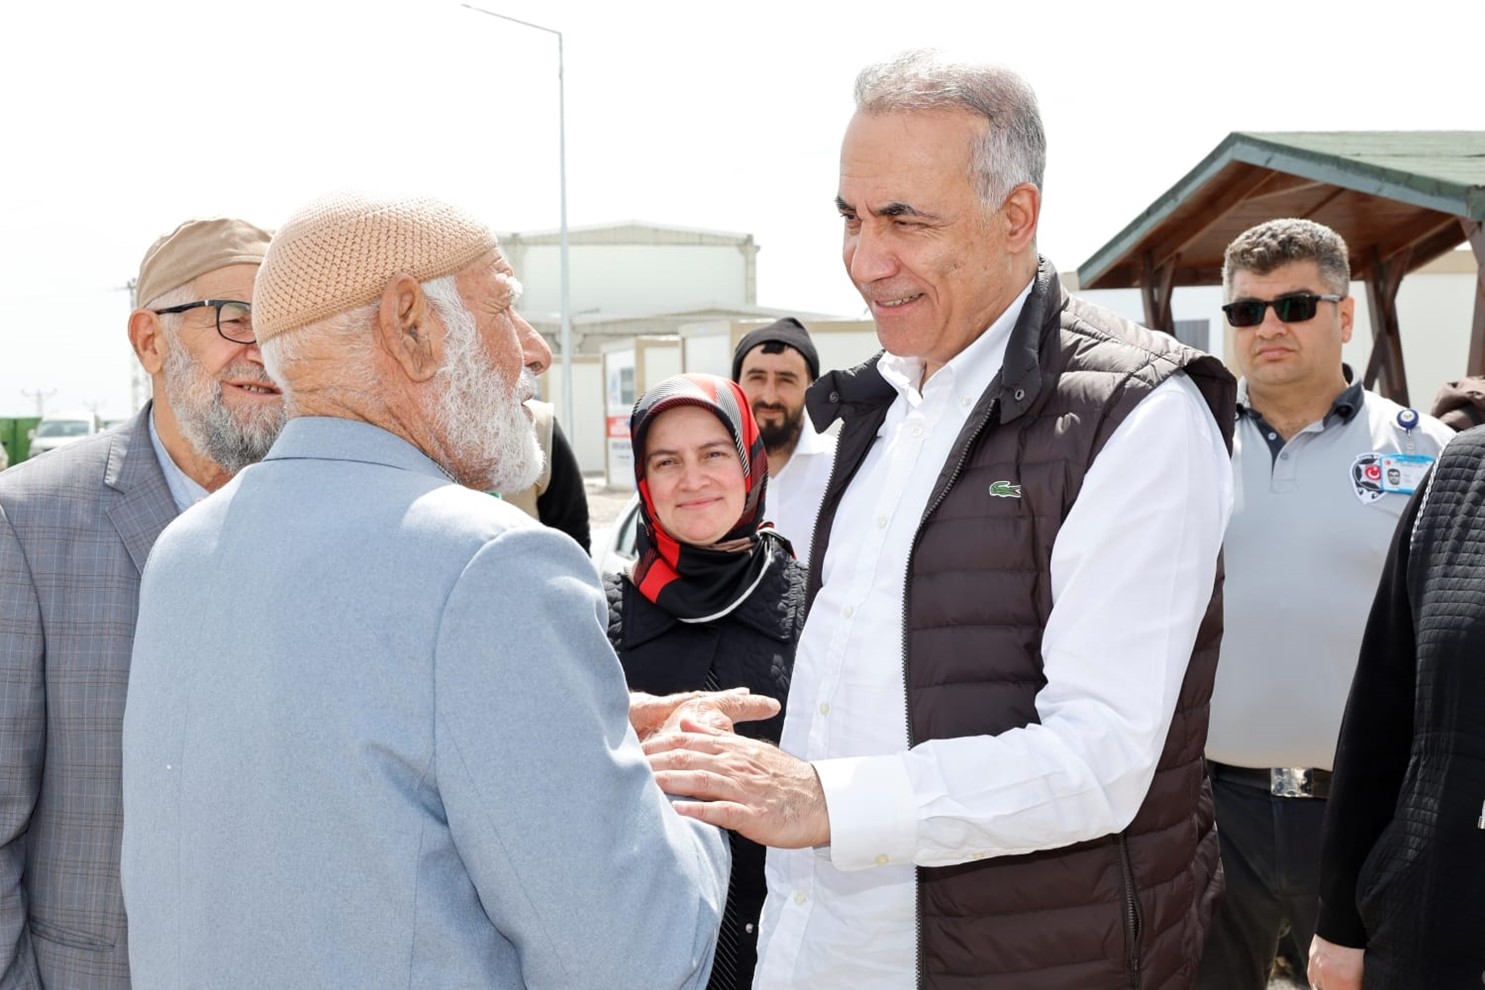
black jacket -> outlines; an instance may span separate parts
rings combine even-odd
[[[1485,703],[1485,549],[1485,427],[1463,432],[1444,449],[1428,485],[1416,494],[1398,525],[1367,625],[1340,734],[1324,830],[1318,934],[1332,943],[1365,948],[1364,987],[1477,987],[1485,970],[1485,910],[1478,895],[1485,884],[1485,720],[1479,716]]]
[[[631,689],[658,695],[703,689],[709,670],[715,668],[718,688],[745,687],[755,693],[786,701],[796,644],[804,619],[805,568],[791,558],[769,568],[753,593],[735,610],[717,621],[702,624],[682,623],[643,596],[627,578],[610,574],[605,581],[609,605],[609,635]],[[750,988],[756,962],[758,923],[766,893],[764,847],[732,833],[731,911],[723,924],[729,924],[739,950],[738,988]],[[777,742],[783,723],[783,713],[766,721],[739,723],[738,734]]]
[[[538,519],[544,525],[567,533],[587,552],[591,552],[591,532],[585,485],[576,457],[559,424],[554,419],[551,446],[548,456],[550,464],[550,478],[546,487],[537,498]]]

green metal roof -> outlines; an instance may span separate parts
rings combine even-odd
[[[1353,263],[1359,267],[1372,259],[1388,260],[1410,250],[1408,269],[1415,268],[1465,240],[1460,220],[1485,221],[1485,131],[1339,132],[1232,133],[1179,182],[1147,208],[1079,268],[1079,281],[1083,288],[1126,287],[1139,284],[1146,266],[1175,260],[1175,285],[1213,284],[1220,280],[1221,253],[1234,237],[1252,225],[1280,216],[1307,216],[1338,230],[1352,248]]]

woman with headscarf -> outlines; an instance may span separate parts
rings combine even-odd
[[[743,391],[730,380],[711,375],[689,374],[668,378],[641,396],[631,416],[631,439],[640,503],[638,558],[627,574],[607,577],[611,639],[632,690],[661,695],[693,690],[720,690],[741,687],[785,701],[797,640],[803,621],[805,573],[786,541],[770,528],[760,528],[768,472],[766,452]],[[733,861],[730,885],[709,990],[751,988],[756,956],[758,922],[765,895],[764,848],[735,834],[730,835]],[[737,724],[739,734],[778,741],[783,712],[771,719]]]

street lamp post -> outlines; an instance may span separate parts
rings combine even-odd
[[[557,39],[559,94],[559,180],[560,202],[560,300],[561,308],[560,355],[562,379],[562,421],[570,432],[575,429],[573,407],[570,288],[569,283],[569,256],[566,187],[565,152],[565,91],[563,37],[561,31],[465,3],[467,9],[554,35]]]

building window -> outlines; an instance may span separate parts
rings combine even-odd
[[[1174,320],[1174,335],[1176,339],[1185,344],[1206,351],[1211,351],[1210,319],[1197,319],[1193,320]]]

